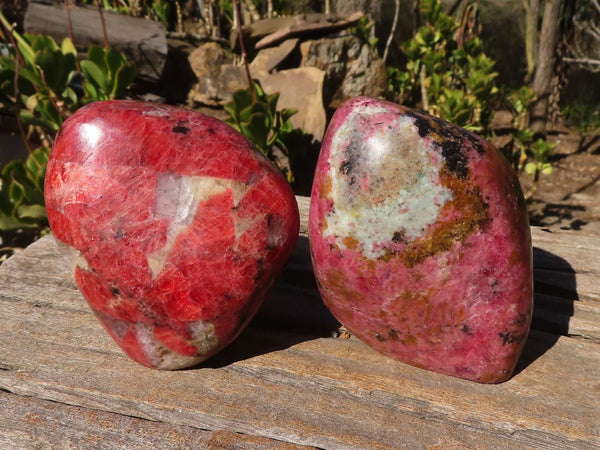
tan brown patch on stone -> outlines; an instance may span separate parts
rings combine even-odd
[[[388,248],[383,248],[382,251],[383,251],[383,255],[377,258],[378,261],[388,262],[396,256],[397,252],[394,251]]]
[[[348,287],[348,281],[347,277],[343,274],[341,270],[337,269],[330,269],[324,274],[323,281],[321,284],[323,286],[327,286],[327,290],[332,292],[333,294],[349,300],[358,298],[359,294],[354,290]]]
[[[330,175],[326,174],[328,175],[325,175],[320,187],[319,197],[322,199],[326,199],[330,198],[332,189],[332,181]]]
[[[489,220],[488,206],[483,199],[479,187],[473,185],[469,179],[459,179],[444,166],[440,172],[440,178],[443,185],[452,191],[453,199],[445,204],[440,211],[439,217],[443,217],[448,211],[458,211],[458,216],[451,220],[439,220],[430,226],[425,235],[408,244],[400,256],[407,267],[414,267],[428,257],[447,251],[457,242],[464,242],[473,232],[484,229]]]
[[[327,228],[327,219],[324,217],[323,216],[319,222],[319,232],[320,232],[322,236],[324,232]]]
[[[360,244],[360,243],[356,238],[349,236],[347,236],[342,239],[342,244],[348,249],[353,251],[357,249]]]

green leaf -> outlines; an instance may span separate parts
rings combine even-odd
[[[60,92],[63,88],[64,82],[66,79],[65,69],[67,69],[65,62],[65,56],[59,51],[52,51],[45,49],[36,54],[36,63],[43,72],[43,77],[48,87],[54,92]]]
[[[271,117],[270,111],[267,104],[263,102],[257,100],[257,103],[252,103],[248,106],[239,111],[239,119],[241,123],[248,122],[253,114],[258,113],[264,114],[265,117]]]
[[[70,38],[66,37],[68,38],[64,38],[61,44],[61,52],[65,55],[72,55],[76,57],[77,55],[77,51],[73,43]]]
[[[44,200],[42,191],[37,189],[27,177],[25,165],[22,161],[13,161],[6,165],[2,173],[3,185],[4,188],[4,182],[8,183],[8,196],[13,205],[17,208],[23,203],[36,204],[43,204]]]
[[[104,49],[98,46],[93,45],[89,48],[88,53],[88,59],[97,65],[100,70],[105,73],[107,72]]]
[[[30,41],[31,47],[35,53],[43,51],[51,51],[49,52],[59,51],[60,49],[55,40],[51,36],[40,34],[29,34],[29,32],[26,36],[31,37]]]
[[[39,119],[43,125],[45,130],[50,131],[54,133],[58,132],[63,121],[62,117],[50,99],[46,98],[41,98],[36,107],[35,111],[39,113]]]
[[[6,30],[11,30],[13,36],[17,42],[17,45],[21,54],[23,58],[27,63],[32,64],[34,60],[34,52],[30,45],[28,41],[16,31],[13,28],[4,15],[0,9],[0,21]]]
[[[244,109],[251,105],[252,105],[252,99],[250,91],[247,89],[242,89],[233,93],[232,96],[233,102],[237,111],[240,112]]]
[[[282,120],[285,122],[286,122],[293,116],[298,113],[298,110],[296,109],[291,108],[287,108],[280,111]]]
[[[33,85],[38,87],[43,85],[43,80],[41,75],[37,67],[27,67],[19,66],[19,77],[24,79],[28,81]]]
[[[267,153],[266,144],[270,129],[266,116],[262,113],[255,113],[250,116],[248,121],[240,124],[241,132],[257,146],[263,153]]]
[[[127,88],[135,79],[137,75],[137,70],[135,66],[131,64],[127,63],[127,64],[120,66],[117,70],[115,75],[113,88],[110,94],[110,99],[117,99],[123,97]]]
[[[29,155],[25,162],[26,173],[28,178],[40,192],[43,192],[43,185],[47,163],[50,152],[50,147],[38,147]]]
[[[0,212],[0,230],[8,231],[23,228],[35,227],[35,224],[28,223],[18,219],[15,217]]]
[[[170,27],[169,26],[169,20],[168,20],[170,13],[170,4],[164,0],[160,0],[153,3],[152,6],[153,11],[166,28]]]
[[[280,95],[279,93],[274,93],[276,94],[269,95],[267,98],[267,102],[269,110],[271,115],[275,115],[275,114],[277,110],[277,106]]]
[[[235,103],[232,101],[224,105],[224,109],[225,111],[229,116],[229,118],[225,120],[228,124],[233,125],[233,123],[237,123],[239,119],[236,108]]]
[[[105,59],[107,70],[108,75],[110,79],[114,79],[118,70],[127,62],[121,53],[112,47],[109,47],[105,52]]]
[[[17,212],[17,216],[21,219],[32,219],[38,221],[47,219],[46,209],[43,205],[37,204],[31,205],[22,205],[18,208]]]
[[[89,81],[93,83],[99,88],[97,91],[99,95],[95,96],[99,99],[107,99],[107,92],[110,92],[110,80],[108,80],[105,72],[103,72],[99,65],[91,60],[84,60],[80,62],[80,66],[83,73]],[[101,98],[100,95],[104,95]]]
[[[254,81],[253,84],[257,100],[265,100],[266,98],[266,94],[263,89],[259,81]]]
[[[542,165],[542,171],[541,169],[542,174],[548,175],[552,173],[553,169],[552,165],[550,163],[546,163]]]
[[[8,190],[8,194],[13,204],[19,206],[22,202],[24,198],[25,190],[22,184],[15,180],[12,180],[9,186]]]
[[[537,164],[533,162],[530,162],[525,165],[524,169],[527,175],[533,175],[537,170]]]
[[[66,104],[70,107],[73,105],[77,104],[78,100],[78,97],[74,90],[70,87],[68,87],[62,91],[60,95],[64,99]]]
[[[101,100],[100,95],[96,86],[96,85],[89,80],[84,78],[83,82],[83,86],[89,98],[85,100],[86,103],[92,101]]]

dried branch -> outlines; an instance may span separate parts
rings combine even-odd
[[[526,28],[525,39],[526,49],[527,71],[528,77],[531,78],[534,73],[537,59],[538,45],[537,39],[539,16],[540,0],[523,0],[523,5],[526,11]]]
[[[400,7],[400,0],[395,0],[395,10],[393,22],[389,37],[388,37],[382,58],[384,63],[386,62],[390,47],[393,41],[397,26],[399,17]]]
[[[234,16],[234,21],[236,24],[239,40],[241,54],[250,91],[252,100],[254,103],[256,100],[256,96],[255,92],[254,85],[250,72],[247,55],[245,47],[244,38],[242,31],[240,8],[239,1],[237,0],[233,0]]]
[[[593,23],[589,22],[584,30],[588,32],[591,36],[597,40],[600,40],[600,28],[596,27]]]
[[[422,107],[425,112],[430,113],[430,107],[428,98],[428,94],[426,84],[426,68],[423,63],[420,70],[419,75],[421,90],[422,103]]]
[[[596,59],[586,58],[578,58],[564,57],[563,60],[564,62],[578,64],[582,65],[597,66],[600,68],[600,60]]]
[[[109,48],[109,44],[108,37],[107,29],[105,19],[103,14],[103,10],[101,4],[101,0],[96,0],[96,2],[101,21],[103,33],[104,41],[104,48],[107,49]]]

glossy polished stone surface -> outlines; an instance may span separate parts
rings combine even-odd
[[[227,125],[211,117],[171,106],[129,101],[108,101],[91,104],[79,110],[65,122],[54,143],[47,169],[45,191],[49,223],[55,236],[70,256],[75,280],[94,313],[121,348],[134,360],[148,367],[170,370],[196,365],[227,346],[245,327],[260,307],[290,254],[297,238],[299,221],[296,199],[280,172],[242,136]]]
[[[528,334],[532,309],[532,250],[526,207],[518,181],[506,159],[484,140],[456,126],[388,102],[361,97],[348,101],[337,110],[328,128],[317,166],[311,199],[309,235],[315,273],[324,302],[340,322],[359,338],[380,352],[412,365],[438,372],[479,382],[492,383],[504,381],[511,376]]]

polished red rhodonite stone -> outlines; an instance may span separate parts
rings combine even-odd
[[[337,110],[328,128],[317,166],[312,194],[309,221],[309,235],[316,277],[324,301],[332,312],[352,333],[377,350],[404,362],[434,371],[480,382],[500,382],[511,376],[524,345],[530,325],[532,308],[532,249],[526,208],[518,180],[506,159],[484,140],[459,127],[392,103],[361,97],[348,101]]]
[[[297,238],[299,219],[295,197],[282,175],[244,137],[222,122],[202,114],[170,106],[130,101],[105,101],[91,104],[79,110],[65,122],[56,139],[48,163],[45,186],[46,204],[50,226],[61,246],[70,251],[75,281],[93,311],[116,342],[136,362],[158,369],[176,369],[195,365],[219,351],[237,336],[258,310],[291,252]]]

